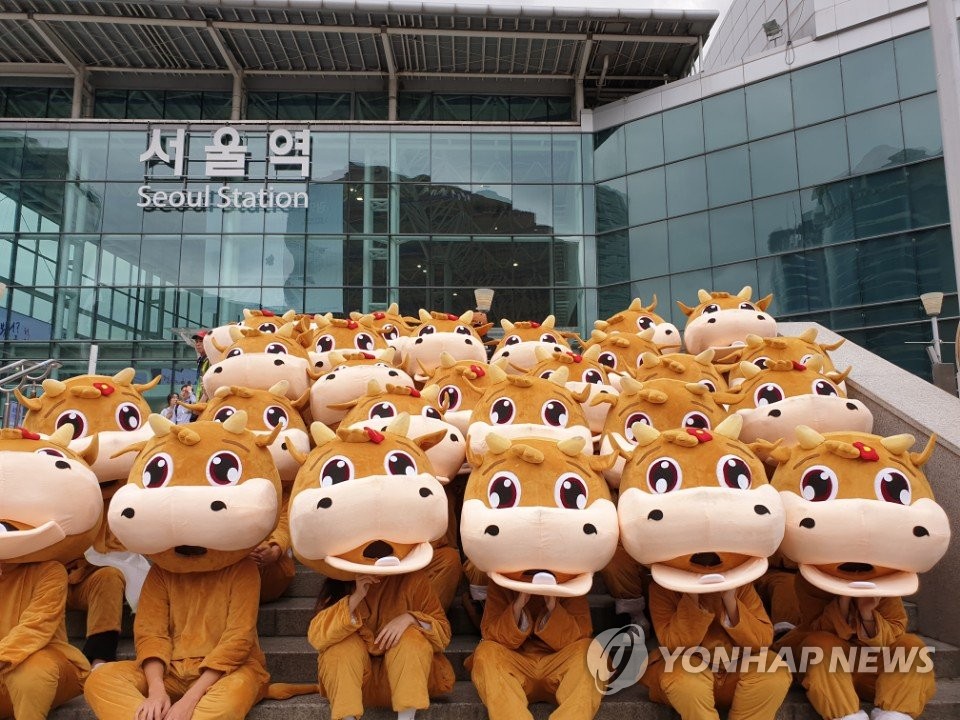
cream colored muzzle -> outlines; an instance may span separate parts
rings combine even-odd
[[[699,316],[689,323],[684,330],[683,336],[686,352],[695,355],[709,348],[728,348],[745,345],[745,340],[748,334],[754,334],[763,337],[776,337],[777,323],[768,313],[757,310],[730,309]],[[715,362],[721,358],[715,356]]]
[[[144,417],[144,424],[136,430],[128,432],[122,431],[105,431],[97,433],[98,443],[98,453],[95,461],[91,468],[102,483],[114,480],[126,480],[137,457],[137,453],[132,452],[113,457],[117,453],[136,443],[147,441],[154,436],[153,430]],[[72,440],[69,444],[69,448],[73,453],[82,454],[92,442],[93,435]]]
[[[789,397],[775,403],[751,409],[743,409],[736,412],[743,420],[743,425],[739,438],[741,442],[749,443],[762,439],[772,442],[782,439],[786,448],[797,444],[795,430],[798,425],[806,425],[821,433],[839,431],[871,433],[873,426],[873,415],[861,401],[837,396],[821,396],[810,394]]]
[[[433,469],[441,483],[446,484],[459,473],[465,461],[466,447],[466,439],[459,429],[447,422],[422,415],[410,415],[410,422],[406,437],[412,439],[425,436],[443,430],[447,433],[441,441],[425,452]],[[376,418],[352,424],[351,427],[359,429],[370,427],[381,432],[385,431],[396,418]]]
[[[291,400],[297,400],[308,389],[307,360],[298,356],[287,354],[255,353],[246,353],[235,357],[228,357],[211,366],[203,376],[202,382],[207,397],[213,397],[217,389],[224,386],[240,386],[253,389],[268,390],[283,379],[288,382],[286,397]]]

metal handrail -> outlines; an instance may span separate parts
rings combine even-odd
[[[0,427],[8,427],[11,423],[11,397],[16,390],[28,386],[35,386],[48,376],[55,369],[62,367],[62,363],[54,359],[46,359],[44,360],[19,360],[13,363],[0,367],[0,373],[15,369],[16,371],[4,377],[0,376]]]

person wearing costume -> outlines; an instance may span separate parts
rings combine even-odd
[[[328,576],[307,634],[310,642],[318,651],[318,677],[321,693],[329,699],[333,719],[358,718],[367,706],[392,707],[400,720],[411,720],[417,711],[429,707],[431,697],[451,691],[454,678],[453,669],[443,652],[451,638],[451,629],[426,570],[433,555],[432,542],[447,532],[447,498],[425,451],[443,438],[446,430],[413,439],[407,438],[411,417],[404,412],[384,429],[340,427],[336,434],[318,421],[310,430],[316,444],[298,474],[290,504],[290,527],[294,551],[301,561]]]
[[[617,546],[617,515],[601,472],[613,458],[582,454],[586,441],[580,436],[557,441],[531,437],[510,439],[492,430],[485,438],[486,452],[467,452],[473,470],[468,481],[461,521],[464,550],[477,568],[490,577],[481,626],[482,640],[466,664],[491,720],[531,719],[528,703],[542,700],[557,703],[554,720],[587,720],[597,713],[603,695],[586,662],[592,630],[590,611],[586,596],[592,586],[593,574],[608,563]]]
[[[280,480],[268,448],[279,430],[263,437],[246,430],[246,414],[240,410],[224,422],[198,421],[182,428],[154,414],[149,419],[156,437],[130,449],[139,451],[128,482],[113,498],[108,519],[112,530],[129,549],[147,555],[153,564],[146,580],[134,628],[136,660],[108,664],[91,676],[84,691],[88,703],[100,720],[128,720],[134,717],[163,717],[169,712],[196,720],[244,717],[266,693],[269,679],[256,631],[259,602],[259,573],[248,553],[275,528],[279,516]]]
[[[83,555],[99,528],[103,504],[97,479],[83,458],[67,449],[73,428],[65,427],[45,440],[26,430],[0,429],[0,719],[43,720],[51,709],[80,694],[90,666],[83,654],[67,642],[64,617],[68,591],[67,572],[63,563]]]

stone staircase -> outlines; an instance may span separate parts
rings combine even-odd
[[[321,577],[300,566],[286,597],[260,608],[258,623],[261,645],[267,657],[268,669],[275,682],[313,682],[316,678],[316,653],[304,638],[312,615]],[[429,710],[418,713],[417,717],[426,720],[484,720],[487,715],[470,681],[464,662],[479,641],[478,632],[456,599],[448,615],[452,626],[453,638],[447,652],[456,672],[457,682],[451,694],[435,701]],[[955,720],[960,717],[960,648],[932,640],[928,643],[936,648],[934,658],[939,690],[923,716],[925,720]],[[637,685],[605,699],[597,717],[602,720],[674,720],[678,717],[670,708],[648,701],[645,687]],[[264,701],[251,711],[250,720],[330,720],[329,709],[325,700],[315,694],[282,701]],[[595,631],[622,625],[624,618],[616,616],[613,602],[598,579],[589,598]],[[778,715],[778,720],[817,720],[817,716],[806,701],[802,689],[791,690]],[[52,712],[52,720],[94,720],[94,716],[81,697]],[[84,633],[83,613],[70,611],[67,617],[68,633],[73,642],[81,645]],[[132,618],[125,614],[120,651],[121,659],[133,658]],[[390,710],[372,709],[363,715],[370,720],[387,720],[397,717]],[[547,718],[553,707],[545,704],[536,704],[532,708],[535,719]],[[911,629],[916,625],[917,608],[912,603],[906,603]]]

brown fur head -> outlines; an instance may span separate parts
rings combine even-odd
[[[684,332],[684,343],[688,352],[699,353],[708,348],[717,350],[715,361],[722,361],[739,346],[744,345],[747,336],[752,333],[762,336],[776,336],[776,322],[766,311],[772,301],[772,294],[756,301],[752,300],[752,288],[747,286],[735,295],[724,292],[708,292],[702,289],[698,293],[698,305],[688,306],[678,301],[678,305],[688,318]]]

